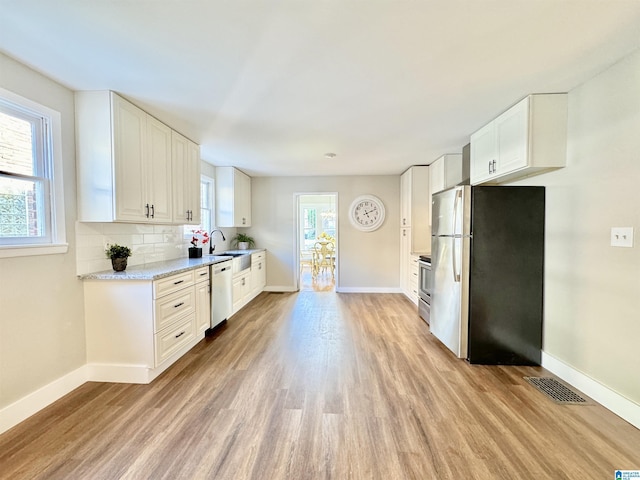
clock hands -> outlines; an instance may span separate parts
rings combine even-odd
[[[369,217],[369,213],[372,213],[376,211],[378,209],[374,207],[372,210],[366,211],[362,213],[368,217]]]

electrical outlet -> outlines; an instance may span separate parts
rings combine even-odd
[[[633,227],[611,227],[611,246],[618,247],[633,247]]]

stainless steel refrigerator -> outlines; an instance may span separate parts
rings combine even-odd
[[[522,365],[539,365],[541,360],[543,301],[545,187],[504,187],[500,186],[480,187],[460,186],[432,195],[432,256],[433,284],[430,331],[459,357],[468,359],[470,363]]]

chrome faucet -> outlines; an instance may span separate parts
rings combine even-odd
[[[222,231],[218,229],[214,229],[214,230],[210,232],[210,240],[209,255],[212,255],[215,249],[215,245],[214,245],[212,240],[213,236],[214,233],[217,232],[221,233],[222,240],[225,241],[226,241],[226,239]]]

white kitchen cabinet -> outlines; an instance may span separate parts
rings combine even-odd
[[[199,225],[201,220],[200,209],[200,153],[199,146],[185,137],[174,131],[172,135],[172,175],[173,223],[182,224]]]
[[[147,116],[147,149],[144,158],[144,170],[147,181],[145,190],[146,200],[150,206],[148,221],[166,224],[172,222],[172,172],[171,149],[171,138],[172,130],[167,126],[151,116]]]
[[[216,224],[220,227],[247,227],[251,225],[251,178],[239,170],[233,167],[216,167]]]
[[[440,157],[429,165],[430,193],[432,195],[455,185],[463,179],[462,166],[462,154],[447,154]]]
[[[205,266],[194,270],[195,284],[196,320],[196,333],[201,334],[211,326],[211,297],[210,274],[210,266]]]
[[[198,297],[196,286],[206,282],[202,280],[196,285],[194,271],[190,270],[155,281],[147,280],[84,280],[84,287],[87,353],[87,361],[92,380],[97,381],[135,383],[149,383],[197,343],[204,336],[196,320],[198,313]]]
[[[411,227],[411,197],[412,169],[409,169],[401,175],[401,195],[400,199],[401,209],[401,227]]]
[[[400,242],[400,281],[401,291],[412,301],[417,304],[417,298],[412,293],[414,289],[413,280],[413,263],[412,252],[430,252],[431,238],[430,218],[431,214],[430,171],[430,166],[412,166],[401,177],[401,219]]]
[[[431,195],[445,189],[445,182],[444,173],[445,169],[444,162],[445,158],[442,156],[429,165],[430,189]]]
[[[410,247],[411,239],[411,228],[401,228],[400,235],[400,284],[401,290],[406,296],[410,295],[410,267],[411,245]]]
[[[471,135],[471,184],[503,183],[566,166],[567,94],[535,94],[525,98],[479,130]]]
[[[401,177],[401,228],[406,227],[412,227],[412,251],[428,251],[430,246],[430,223],[431,201],[429,175],[429,166],[413,166],[403,173]]]
[[[237,312],[251,300],[252,289],[251,286],[251,269],[246,269],[233,276],[232,287],[232,293],[233,315]]]
[[[261,252],[253,253],[251,263],[251,280],[252,298],[260,294],[264,289],[266,285],[266,255],[264,251]]]
[[[408,296],[411,301],[417,306],[419,301],[419,293],[418,289],[419,287],[419,255],[412,254],[410,257],[410,263],[408,275],[409,277],[409,291]]]
[[[171,129],[113,92],[76,92],[76,130],[79,221],[101,222],[172,223]]]

